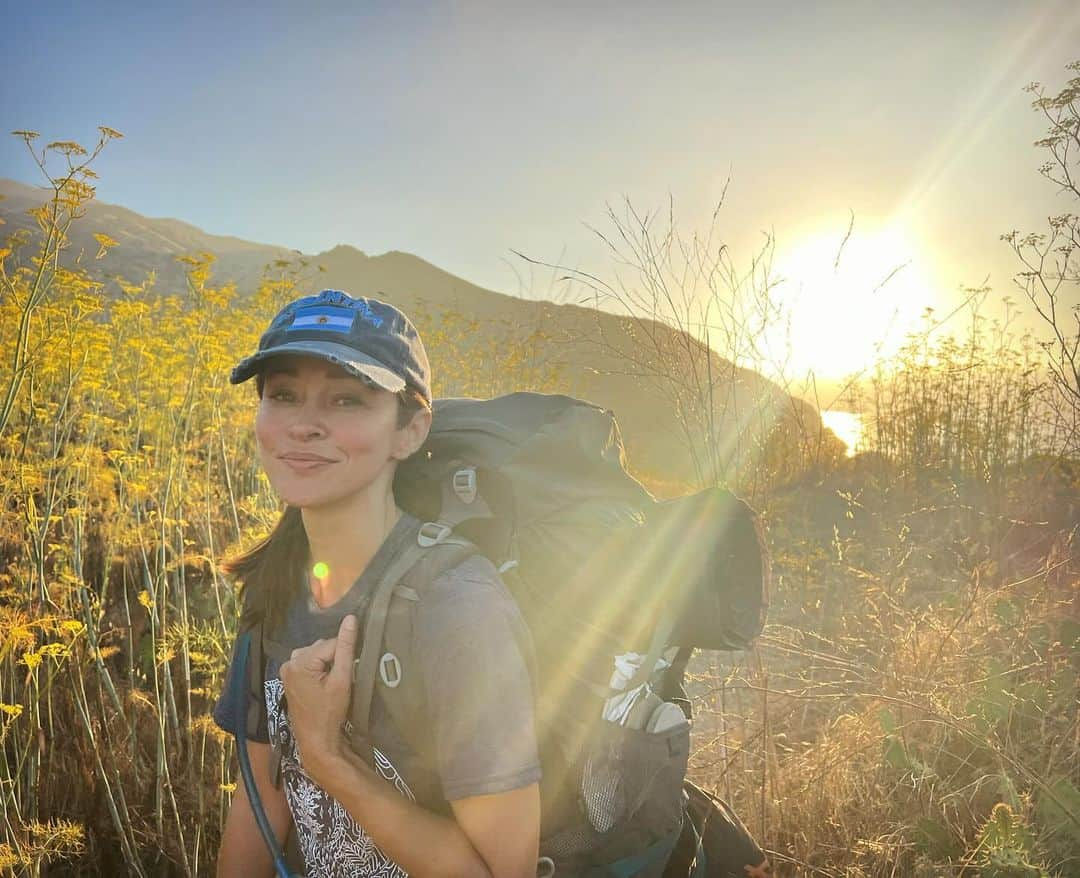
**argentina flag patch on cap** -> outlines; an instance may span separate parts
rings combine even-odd
[[[357,311],[350,307],[322,304],[317,304],[297,309],[292,322],[286,329],[287,333],[300,330],[327,331],[341,333],[349,333],[357,316]]]

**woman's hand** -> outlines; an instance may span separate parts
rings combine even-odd
[[[341,730],[348,710],[351,682],[351,669],[354,656],[358,627],[356,617],[348,614],[342,621],[337,637],[329,640],[320,639],[308,646],[294,650],[279,672],[284,687],[290,724],[305,772],[321,787],[323,774],[341,757],[347,744]]]

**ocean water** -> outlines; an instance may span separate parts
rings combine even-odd
[[[837,410],[824,410],[820,413],[824,425],[834,433],[847,445],[847,455],[852,456],[861,449],[860,445],[863,435],[863,422],[861,414],[853,412]]]

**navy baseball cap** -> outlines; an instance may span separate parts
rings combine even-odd
[[[266,360],[283,353],[318,357],[339,365],[352,374],[396,394],[408,385],[417,389],[430,406],[431,401],[429,364],[425,349],[415,327],[402,312],[390,304],[371,298],[354,298],[339,290],[324,290],[318,294],[293,301],[278,313],[262,336],[256,352],[242,360],[230,373],[231,384],[242,383],[257,374]]]

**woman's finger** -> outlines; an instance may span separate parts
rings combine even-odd
[[[337,638],[326,640],[320,640],[308,646],[293,651],[291,658],[292,663],[297,667],[312,672],[325,672],[334,660]]]
[[[358,626],[356,617],[350,614],[345,616],[339,628],[338,636],[335,640],[335,653],[333,657],[334,666],[331,673],[337,683],[348,686],[351,680],[351,666],[355,654]]]

